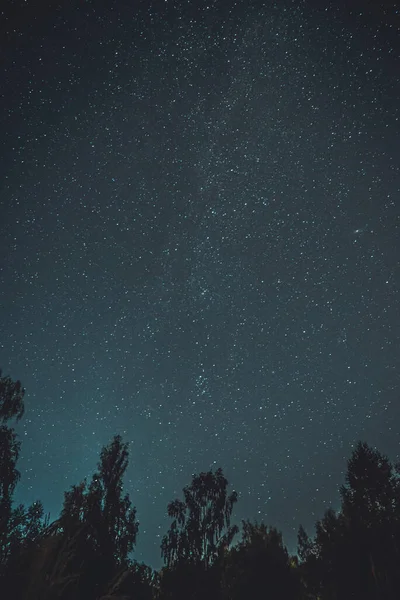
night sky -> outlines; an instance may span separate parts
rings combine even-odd
[[[282,529],[287,546],[293,551],[300,522],[310,530],[327,506],[339,507],[339,489],[353,444],[361,438],[396,460],[400,458],[399,340],[400,336],[400,105],[399,12],[394,3],[340,2],[164,1],[74,1],[62,3],[28,2],[8,2],[1,15],[0,128],[0,368],[27,388],[25,417],[18,428],[22,441],[21,476],[15,499],[29,503],[39,497],[55,519],[66,489],[94,472],[101,448],[118,432],[131,444],[126,488],[137,508],[140,525],[136,558],[159,567],[161,538],[169,526],[165,508],[196,473],[220,466],[239,495],[234,517],[263,520]]]

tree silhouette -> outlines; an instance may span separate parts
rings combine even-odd
[[[20,477],[20,474],[16,467],[19,456],[20,448],[20,444],[17,439],[14,429],[2,425],[0,428],[0,532],[5,534],[11,517],[12,497],[17,483]]]
[[[161,572],[159,592],[163,600],[199,600],[205,598],[209,600],[220,598],[220,566],[224,551],[229,547],[238,528],[230,525],[233,507],[237,500],[237,494],[233,491],[229,496],[227,490],[228,482],[220,468],[215,472],[209,471],[193,476],[191,485],[184,488],[184,502],[177,499],[168,505],[168,515],[174,519],[169,530],[162,540],[161,550],[166,566]]]
[[[98,468],[89,485],[85,481],[65,492],[64,502],[60,517],[49,526],[41,537],[26,577],[25,598],[56,598],[60,600],[95,600],[108,594],[111,598],[122,582],[130,581],[135,583],[133,564],[129,556],[135,545],[138,528],[136,517],[136,509],[132,507],[129,495],[123,493],[123,479],[128,463],[128,447],[119,436],[115,436],[109,445],[102,449]],[[141,589],[145,589],[144,582]]]
[[[263,523],[253,523],[247,520],[243,522],[242,538],[239,544],[230,550],[225,559],[223,588],[226,596],[230,600],[246,600],[249,596],[254,599],[270,597],[279,600],[298,600],[300,591],[300,581],[295,562],[290,558],[282,539],[282,534],[275,528],[267,526]]]
[[[346,476],[346,483],[340,489],[342,500],[342,510],[351,520],[353,524],[358,524],[366,529],[370,529],[377,525],[381,524],[393,519],[396,511],[396,499],[398,487],[398,481],[393,467],[386,456],[364,443],[359,441],[349,460]]]
[[[122,442],[121,436],[116,435],[109,446],[103,448],[98,466],[99,472],[93,478],[90,491],[93,490],[94,498],[100,500],[100,508],[105,528],[106,538],[113,556],[116,560],[118,565],[125,565],[135,545],[139,525],[136,519],[136,509],[132,505],[128,494],[123,495],[123,479],[129,460],[128,444]]]
[[[27,562],[37,543],[45,526],[43,518],[43,507],[40,501],[35,502],[27,509],[21,504],[13,508],[13,493],[21,475],[16,467],[20,450],[20,444],[14,429],[8,426],[8,422],[14,419],[18,422],[24,414],[24,397],[25,391],[20,381],[14,381],[9,377],[2,377],[0,372],[0,435],[0,578],[1,586],[5,589],[13,583],[13,593],[16,594],[23,584]]]
[[[298,542],[297,549],[297,554],[299,562],[299,572],[305,597],[308,598],[317,598],[320,594],[320,579],[318,571],[318,553],[316,544],[307,533],[302,525],[300,525],[297,538]]]
[[[128,463],[128,445],[122,441],[121,436],[116,435],[108,446],[102,449],[97,470],[88,486],[86,481],[74,486],[65,493],[64,503],[58,523],[58,530],[65,539],[74,540],[75,559],[71,562],[71,570],[82,568],[85,574],[81,587],[86,589],[85,593],[89,595],[89,589],[95,588],[97,593],[130,564],[129,556],[135,546],[138,529],[138,523],[136,519],[136,510],[132,505],[128,494],[123,495],[123,479]]]
[[[128,568],[118,573],[112,582],[111,582],[107,591],[99,600],[153,600],[156,587],[156,574],[151,568],[142,563],[133,562]]]
[[[342,512],[349,525],[353,547],[357,554],[359,561],[358,570],[359,588],[364,589],[365,598],[378,596],[388,598],[395,597],[396,591],[400,592],[400,580],[398,575],[400,531],[400,482],[395,469],[386,456],[360,441],[355,448],[349,461],[346,476],[346,483],[340,489],[342,500]]]
[[[3,586],[12,589],[15,598],[26,589],[28,572],[33,558],[37,552],[48,523],[48,519],[44,517],[44,512],[42,503],[38,500],[26,509],[22,503],[12,510],[9,526],[8,545],[8,556],[5,573],[3,580]]]
[[[0,424],[0,468],[0,576],[4,569],[9,557],[10,549],[9,538],[11,534],[12,502],[13,493],[20,476],[20,474],[16,467],[20,450],[20,446],[14,429],[5,424],[14,418],[18,421],[22,416],[24,412],[24,406],[23,399],[25,391],[19,381],[13,382],[10,377],[2,377],[0,372]]]
[[[215,473],[211,471],[201,473],[193,477],[191,485],[183,488],[184,502],[177,499],[168,504],[168,516],[174,519],[168,532],[163,539],[161,548],[163,557],[167,567],[181,561],[200,563],[206,568],[212,565],[223,549],[229,546],[238,530],[237,526],[231,526],[231,516],[234,505],[237,501],[237,492],[232,492],[229,496],[227,490],[228,482],[220,468]]]
[[[398,573],[399,555],[400,490],[398,477],[395,470],[386,457],[363,442],[359,442],[353,452],[348,462],[345,483],[340,489],[342,504],[340,511],[327,510],[323,518],[316,523],[316,532],[314,540],[310,540],[303,529],[299,529],[299,546],[298,550],[303,576],[308,590],[324,600],[349,599],[359,598],[365,600],[385,599],[390,600],[400,597],[400,581]]]
[[[123,495],[123,479],[128,463],[128,445],[122,442],[121,436],[115,435],[110,445],[102,448],[98,469],[88,486],[85,481],[73,487],[65,493],[64,503],[59,521],[60,525],[65,532],[74,531],[81,524],[87,524],[87,535],[94,549],[104,556],[109,556],[119,566],[126,564],[135,544],[138,530],[138,523],[136,519],[136,510],[132,505],[128,494]]]
[[[117,434],[102,450],[96,471],[91,480],[72,486],[65,494],[63,507],[59,518],[50,525],[43,517],[43,505],[38,501],[27,508],[22,504],[13,507],[13,494],[19,478],[17,467],[20,445],[10,421],[20,419],[24,412],[24,390],[20,382],[2,376],[0,371],[0,596],[19,600],[232,600],[272,598],[279,600],[399,600],[400,592],[400,464],[393,466],[388,458],[364,442],[357,444],[348,462],[345,483],[340,487],[341,507],[339,511],[328,509],[316,523],[314,537],[310,538],[301,525],[298,534],[298,557],[290,557],[278,529],[244,520],[241,540],[233,547],[232,541],[239,528],[231,525],[232,510],[237,500],[236,492],[228,493],[228,483],[221,469],[193,476],[191,484],[183,489],[183,500],[176,499],[168,505],[168,515],[173,521],[160,546],[165,565],[159,573],[132,560],[138,529],[136,511],[122,485],[128,462],[128,447]]]
[[[6,423],[8,421],[14,418],[18,421],[21,419],[24,413],[24,400],[25,390],[22,386],[21,382],[18,380],[14,382],[9,376],[3,377],[0,369],[0,422]]]

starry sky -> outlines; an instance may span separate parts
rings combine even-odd
[[[328,506],[339,506],[339,489],[353,444],[360,438],[399,460],[400,395],[399,390],[400,279],[399,10],[395,3],[300,1],[78,1],[53,3],[9,2],[1,14],[0,121],[0,367],[26,387],[26,414],[18,429],[22,440],[21,479],[15,499],[29,503],[39,497],[55,519],[66,489],[94,472],[101,447],[119,432],[131,446],[126,485],[141,521],[136,558],[160,567],[160,541],[167,528],[166,506],[198,472],[221,466],[239,497],[234,519],[254,518],[279,527],[290,550],[294,549],[299,523],[310,529]]]

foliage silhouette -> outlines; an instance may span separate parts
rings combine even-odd
[[[82,523],[86,523],[88,527],[86,535],[94,550],[104,556],[108,557],[118,566],[123,566],[127,564],[128,558],[134,547],[138,530],[138,523],[136,519],[136,510],[132,505],[128,494],[123,495],[123,479],[128,463],[128,449],[127,444],[122,442],[121,436],[116,435],[110,445],[102,449],[98,466],[98,470],[93,476],[89,486],[85,481],[65,493],[64,503],[59,520],[60,526],[64,532],[75,531],[77,526]]]
[[[138,532],[136,510],[122,487],[129,457],[127,444],[117,435],[102,449],[97,469],[89,483],[85,480],[65,492],[63,508],[58,518],[51,525],[39,500],[28,507],[13,504],[13,494],[19,478],[17,465],[21,444],[9,422],[22,418],[24,411],[24,390],[20,382],[0,375],[0,597],[22,600],[209,600],[242,600],[253,599],[297,600],[399,600],[400,590],[400,465],[392,465],[388,458],[364,442],[358,442],[349,460],[344,484],[340,487],[341,510],[328,509],[316,523],[314,536],[309,536],[303,527],[299,527],[297,556],[289,556],[280,531],[263,523],[243,521],[240,541],[232,543],[239,528],[231,523],[233,508],[238,498],[236,492],[228,493],[228,482],[221,469],[193,475],[191,484],[183,489],[183,500],[175,499],[166,507],[172,523],[162,541],[161,550],[165,565],[158,573],[132,558]]]
[[[338,598],[372,600],[380,599],[391,600],[400,597],[400,578],[398,573],[400,538],[400,481],[398,473],[386,457],[363,442],[358,442],[348,462],[345,484],[340,488],[342,503],[341,510],[337,512],[329,509],[321,520],[317,521],[315,537],[312,541],[300,527],[298,538],[298,553],[300,558],[304,584],[312,596],[329,600]]]
[[[13,382],[9,376],[3,377],[0,369],[0,495],[0,580],[5,578],[11,558],[11,553],[16,554],[23,535],[24,528],[31,519],[31,514],[25,516],[25,510],[21,505],[13,511],[12,506],[13,493],[20,477],[20,474],[16,467],[20,451],[20,444],[14,429],[8,426],[8,422],[14,419],[17,421],[22,418],[24,411],[24,397],[25,391],[20,381]],[[35,510],[32,506],[31,512]]]
[[[129,556],[135,546],[138,529],[138,523],[136,519],[136,510],[132,505],[128,494],[123,495],[123,479],[128,463],[128,447],[117,434],[110,444],[102,449],[97,470],[88,486],[86,481],[74,486],[65,493],[64,504],[56,526],[55,534],[62,540],[63,548],[68,549],[69,575],[73,575],[72,582],[79,573],[80,590],[75,592],[75,597],[96,598],[103,593],[114,579],[127,569],[131,562]]]
[[[238,530],[237,526],[231,526],[231,516],[234,505],[237,501],[237,493],[233,492],[228,496],[227,490],[228,482],[220,468],[215,473],[210,471],[193,476],[191,485],[184,488],[184,502],[177,499],[168,504],[168,516],[174,519],[168,532],[164,537],[162,543],[162,555],[167,566],[171,566],[181,561],[200,563],[206,568],[212,565],[223,549],[229,546]]]
[[[24,413],[24,400],[25,390],[22,386],[21,382],[18,380],[14,382],[9,376],[3,377],[0,369],[0,422],[6,423],[14,418],[18,421],[21,419]]]
[[[256,522],[242,521],[242,540],[227,554],[224,566],[224,587],[226,598],[233,600],[246,600],[249,595],[256,600],[265,597],[266,589],[271,597],[277,600],[294,600],[300,597],[300,580],[295,561],[291,559],[286,548],[283,543],[282,535],[277,529]]]
[[[237,501],[237,492],[227,493],[228,482],[220,468],[215,471],[204,472],[193,476],[191,484],[183,489],[184,501],[176,499],[168,505],[168,516],[174,519],[169,530],[162,540],[161,550],[166,567],[162,573],[160,588],[162,598],[181,599],[219,598],[220,592],[220,567],[224,552],[230,545],[238,530],[237,525],[231,525],[232,508]]]

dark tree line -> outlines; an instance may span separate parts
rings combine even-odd
[[[165,566],[158,572],[134,560],[133,553],[139,528],[136,513],[128,494],[123,493],[123,481],[129,458],[127,444],[117,435],[101,452],[97,469],[90,481],[84,481],[65,492],[63,507],[57,520],[50,523],[39,500],[30,506],[14,505],[13,494],[19,478],[17,467],[20,445],[12,423],[23,417],[25,391],[19,382],[0,376],[0,598],[23,600],[246,600],[399,600],[400,593],[400,466],[391,464],[388,458],[366,444],[359,442],[348,462],[345,484],[340,488],[341,508],[337,513],[330,508],[316,524],[313,538],[300,526],[298,536],[298,553],[290,556],[277,529],[262,523],[243,521],[241,530],[231,523],[233,509],[238,499],[236,492],[228,492],[228,482],[221,469],[193,476],[191,484],[183,489],[183,500],[175,499],[166,508],[172,521],[160,547]]]

